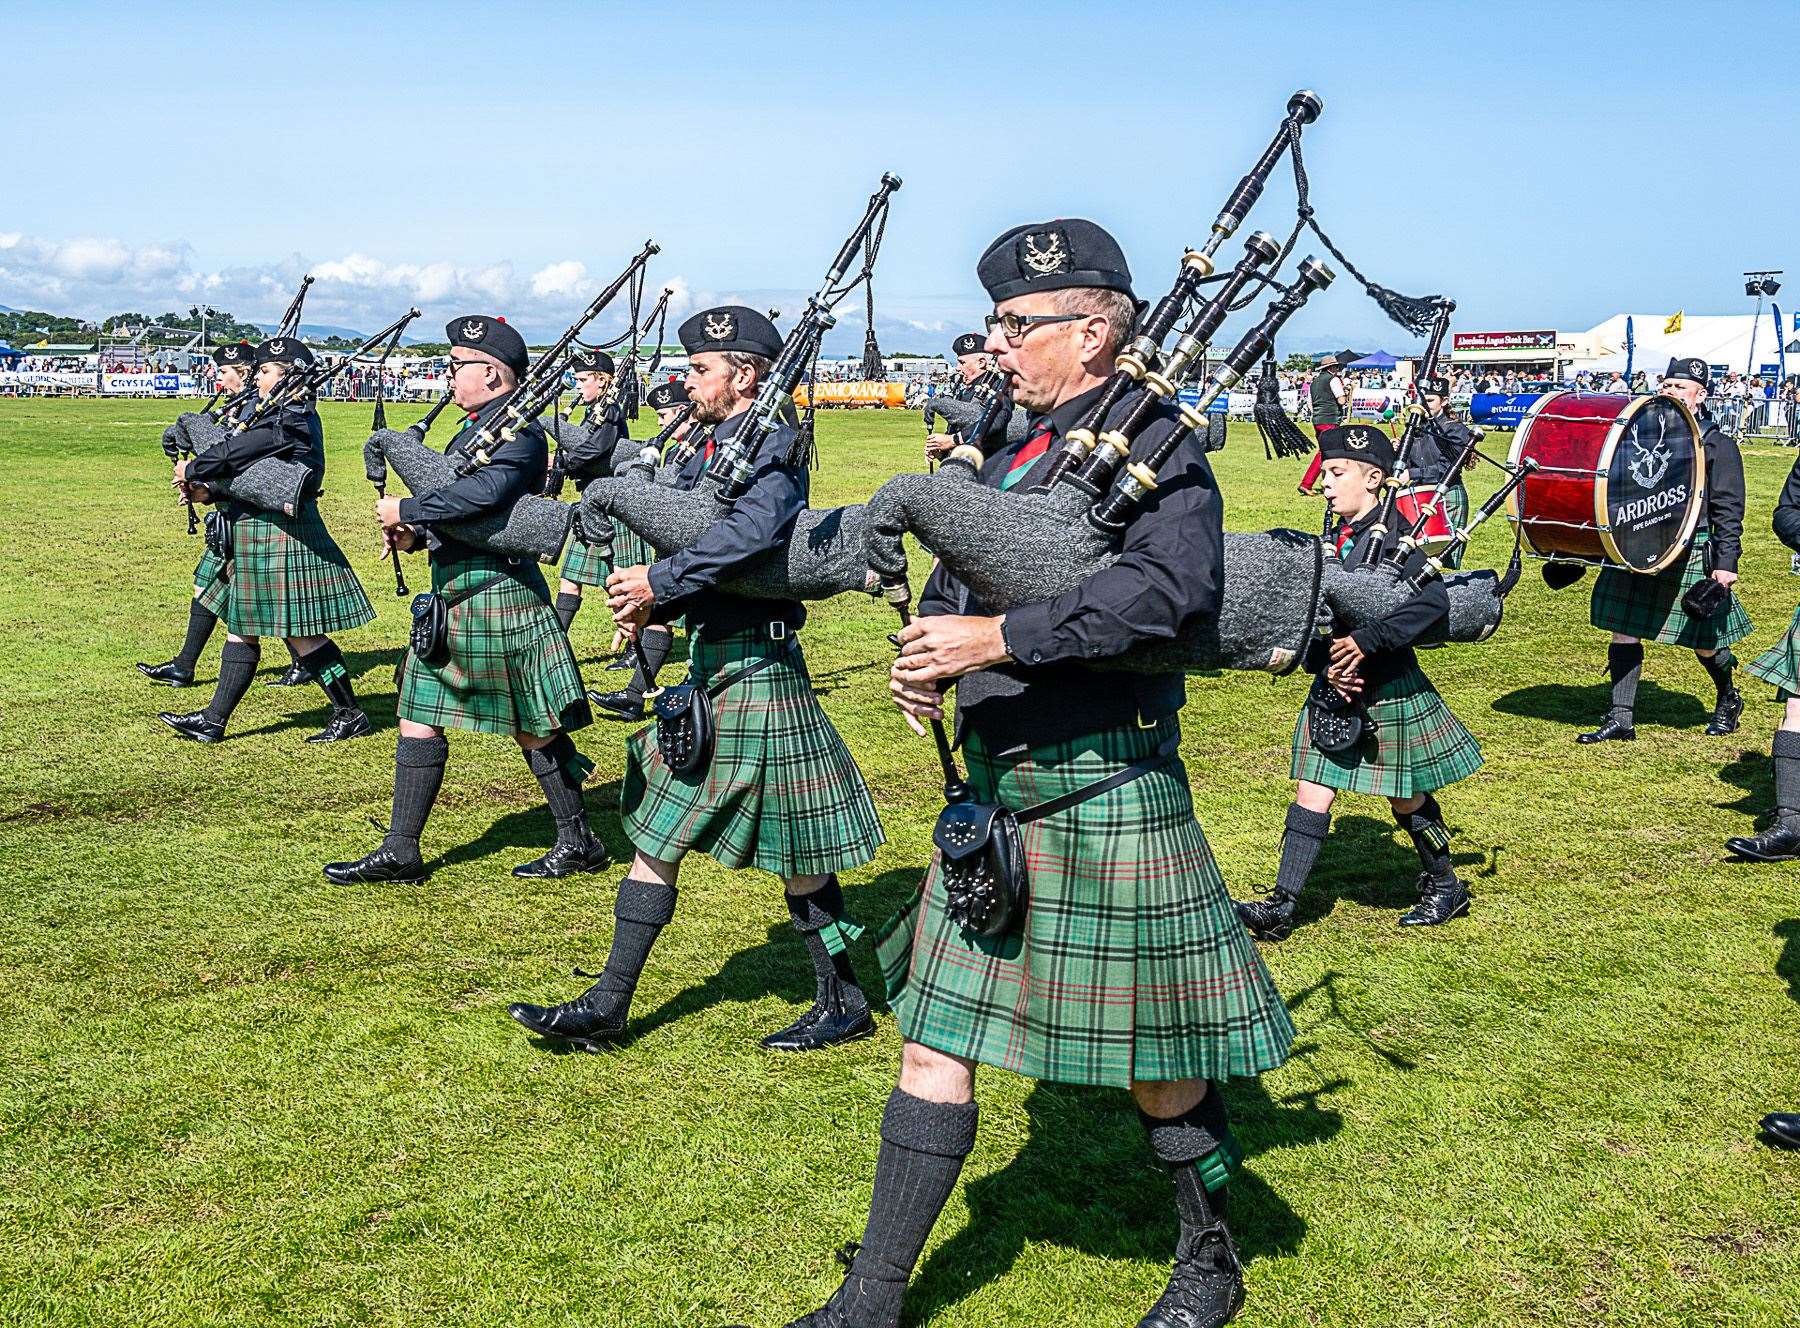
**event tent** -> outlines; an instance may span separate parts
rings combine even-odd
[[[1754,315],[1684,315],[1679,332],[1665,333],[1669,313],[1632,313],[1634,345],[1633,367],[1658,377],[1672,358],[1698,356],[1719,372],[1762,374],[1779,372],[1780,342],[1794,339],[1793,314],[1784,310],[1782,316],[1786,326],[1778,333],[1770,310],[1766,307],[1759,322]],[[1573,353],[1566,358],[1567,371],[1623,371],[1626,365],[1625,332],[1627,315],[1621,312],[1585,333],[1565,334],[1559,339],[1572,343]],[[1790,352],[1787,367],[1788,374],[1800,373],[1800,366]],[[1752,323],[1755,327],[1755,361],[1751,363]]]
[[[1352,362],[1347,367],[1351,369],[1375,369],[1388,370],[1394,368],[1399,362],[1398,358],[1384,351],[1378,350]]]
[[[24,353],[15,349],[4,343],[0,343],[0,359],[19,359],[24,357]]]

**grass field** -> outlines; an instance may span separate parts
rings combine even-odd
[[[391,666],[408,618],[379,559],[359,453],[369,408],[328,405],[328,518],[379,605],[378,622],[341,640],[379,735],[321,750],[300,741],[326,718],[321,695],[253,689],[222,747],[177,743],[153,716],[205,703],[222,632],[184,694],[149,687],[130,666],[178,646],[198,543],[185,537],[156,442],[170,403],[0,401],[0,1044],[0,1323],[8,1325],[777,1325],[815,1306],[837,1281],[830,1250],[860,1233],[900,1041],[884,1013],[877,1038],[825,1056],[775,1059],[755,1046],[810,999],[810,972],[771,878],[695,861],[637,999],[635,1036],[606,1057],[546,1053],[504,1016],[508,1000],[567,997],[605,954],[617,875],[525,885],[507,874],[552,834],[536,785],[510,741],[459,733],[425,847],[440,868],[422,887],[334,887],[318,864],[365,851],[387,813],[393,741]],[[1443,797],[1474,915],[1428,935],[1395,928],[1417,867],[1380,800],[1344,798],[1293,939],[1265,952],[1302,1035],[1283,1070],[1227,1090],[1249,1158],[1233,1224],[1248,1259],[1251,1325],[1794,1323],[1800,1298],[1800,1160],[1755,1142],[1756,1117],[1800,1102],[1800,919],[1790,871],[1726,865],[1720,845],[1772,799],[1766,743],[1779,714],[1771,689],[1748,679],[1744,728],[1724,741],[1702,736],[1711,691],[1690,653],[1650,651],[1634,745],[1577,748],[1573,733],[1605,710],[1604,638],[1587,626],[1587,585],[1553,595],[1528,573],[1496,642],[1429,654],[1430,673],[1486,749],[1488,768]],[[1132,1325],[1161,1289],[1175,1233],[1170,1193],[1123,1094],[1037,1084],[984,1071],[979,1144],[914,1281],[911,1324]],[[845,880],[853,912],[872,925],[899,907],[925,863],[939,786],[930,752],[883,702],[889,610],[842,599],[818,608],[806,636],[818,690],[874,787],[890,841],[876,863]],[[1299,681],[1237,675],[1191,680],[1184,749],[1200,816],[1234,892],[1266,888],[1275,871]],[[917,414],[825,416],[815,503],[853,502],[919,459]],[[1739,652],[1749,659],[1786,626],[1799,587],[1767,521],[1791,454],[1752,453],[1743,593],[1759,631]],[[1219,465],[1231,528],[1314,527],[1318,509],[1293,493],[1299,463],[1267,464],[1252,430],[1238,428]],[[615,807],[624,729],[586,730],[595,825],[625,855]],[[608,633],[603,608],[585,608],[574,632],[591,683]],[[1511,534],[1495,522],[1471,564],[1502,562]]]

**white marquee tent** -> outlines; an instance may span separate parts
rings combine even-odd
[[[1669,312],[1632,314],[1634,345],[1633,367],[1658,377],[1672,358],[1698,356],[1714,367],[1715,373],[1775,374],[1781,361],[1776,328],[1771,311],[1766,307],[1759,320],[1753,315],[1684,315],[1679,332],[1665,333]],[[1585,333],[1565,333],[1558,339],[1570,345],[1566,371],[1622,371],[1626,364],[1626,314],[1618,313]],[[1800,329],[1795,328],[1793,314],[1784,310],[1780,340],[1787,348],[1787,373],[1800,375]],[[1751,353],[1754,324],[1754,361]]]

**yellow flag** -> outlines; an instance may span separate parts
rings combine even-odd
[[[1684,311],[1679,310],[1665,322],[1664,335],[1673,335],[1681,331]]]

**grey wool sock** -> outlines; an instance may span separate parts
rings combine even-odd
[[[1242,1159],[1241,1151],[1229,1128],[1229,1115],[1217,1083],[1209,1083],[1205,1097],[1190,1110],[1175,1118],[1159,1118],[1138,1112],[1156,1154],[1171,1171],[1183,1236],[1188,1236],[1224,1220],[1226,1208],[1226,1186]]]
[[[646,627],[638,636],[636,662],[632,676],[625,690],[635,699],[641,699],[645,693],[656,685],[656,676],[673,649],[673,632],[665,627]]]
[[[1287,810],[1281,856],[1274,893],[1296,900],[1301,893],[1329,832],[1330,812],[1315,812],[1293,802]]]
[[[224,726],[249,688],[260,661],[260,644],[228,640],[222,649],[219,674],[214,693],[204,712],[209,721]]]
[[[1611,643],[1608,652],[1608,670],[1612,683],[1609,716],[1627,725],[1632,723],[1636,697],[1644,656],[1644,649],[1641,641],[1628,644]]]
[[[1784,818],[1800,817],[1800,731],[1778,730],[1774,735],[1771,747],[1777,814]]]
[[[551,742],[534,749],[525,749],[526,759],[544,794],[555,823],[558,842],[585,841],[590,832],[578,773],[582,764],[567,734],[559,734]]]
[[[416,861],[420,859],[419,840],[443,781],[448,753],[447,739],[441,734],[429,738],[399,737],[396,747],[392,809],[389,828],[382,844],[401,857]]]
[[[848,918],[840,883],[834,875],[819,889],[809,894],[785,896],[793,925],[802,937],[814,966],[818,989],[817,994],[822,1000],[833,980],[856,989],[857,983],[848,957],[848,947],[864,929]]]
[[[573,620],[582,605],[583,599],[582,595],[566,592],[558,592],[555,598],[554,610],[565,635],[569,631]]]
[[[355,694],[341,649],[328,637],[323,643],[296,660],[321,688],[335,709],[356,709],[357,705]]]
[[[217,616],[203,606],[197,598],[189,601],[189,617],[183,644],[174,661],[186,672],[192,673],[196,667],[198,659],[218,621]]]
[[[1452,872],[1449,832],[1444,824],[1441,809],[1432,795],[1427,794],[1421,806],[1412,813],[1396,815],[1396,820],[1411,838],[1424,870],[1434,877],[1442,877]]]
[[[1729,648],[1720,648],[1710,656],[1697,654],[1696,657],[1714,684],[1717,699],[1722,701],[1733,686],[1733,672],[1736,662],[1735,657]]]
[[[659,933],[672,919],[679,894],[674,886],[626,878],[620,884],[614,910],[615,927],[608,956],[601,974],[584,998],[603,1016],[623,1018],[628,1011],[635,988]]]

